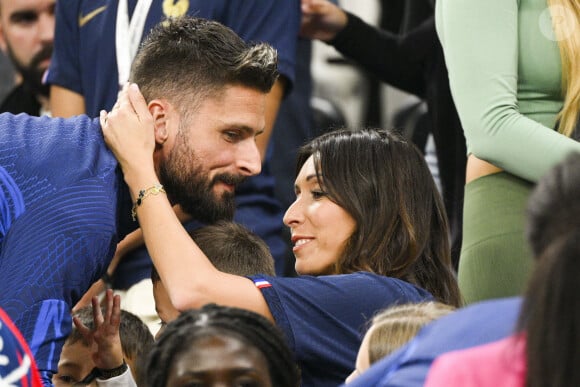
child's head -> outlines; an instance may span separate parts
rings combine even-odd
[[[219,221],[219,222],[196,229],[190,232],[190,236],[218,270],[227,273],[235,274],[241,276],[247,276],[259,274],[274,276],[274,260],[266,243],[258,236],[243,226],[237,223],[226,221]]]
[[[371,320],[371,324],[364,337],[357,356],[355,369],[346,381],[352,380],[358,374],[364,371],[377,361],[388,355],[405,344],[413,338],[423,326],[438,318],[450,313],[456,309],[454,307],[438,302],[426,302],[422,303],[407,304],[390,307],[380,312]]]
[[[226,307],[209,304],[198,310],[185,311],[178,318],[171,322],[159,337],[142,369],[146,372],[145,386],[170,386],[175,387],[221,381],[226,385],[244,384],[265,386],[294,387],[298,386],[299,376],[292,354],[285,342],[281,332],[263,316],[243,309]]]
[[[190,234],[199,247],[218,270],[228,273],[243,276],[262,274],[274,276],[274,261],[268,247],[262,239],[241,225],[233,222],[222,221],[193,230]],[[179,311],[174,308],[154,266],[151,275],[156,309],[162,323],[162,327],[156,335],[160,334],[165,324],[179,316]]]
[[[53,383],[55,387],[70,386],[82,380],[89,375],[95,366],[91,356],[95,349],[91,344],[86,342],[82,334],[73,325],[73,330],[65,342],[58,365],[58,373],[53,376]],[[146,356],[153,344],[153,338],[148,328],[138,317],[127,311],[121,309],[121,320],[119,330],[124,359],[128,364],[137,383],[139,373],[137,360]],[[84,325],[91,329],[94,327],[92,306],[88,306],[78,310],[74,315],[78,317]],[[97,386],[95,381],[94,384],[88,384]]]

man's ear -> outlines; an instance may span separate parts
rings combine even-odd
[[[155,99],[148,103],[148,108],[153,118],[154,124],[154,128],[156,143],[161,146],[167,140],[169,136],[168,119],[169,117],[168,104],[166,101]]]

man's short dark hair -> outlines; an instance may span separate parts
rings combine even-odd
[[[205,97],[217,95],[228,86],[237,85],[246,86],[266,93],[269,92],[278,76],[276,51],[266,43],[247,44],[231,29],[215,21],[184,16],[164,21],[157,25],[142,44],[132,66],[131,81],[137,83],[146,100],[157,98],[165,98],[176,107],[181,114],[188,114],[191,107],[195,108]]]

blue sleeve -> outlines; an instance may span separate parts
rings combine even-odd
[[[117,163],[106,147],[97,121],[80,116],[69,119],[54,119],[21,115],[1,114],[0,119],[0,204],[3,209],[2,223],[3,235],[0,253],[0,304],[11,317],[28,342],[45,379],[55,372],[61,348],[71,329],[70,310],[94,281],[104,273],[115,250],[117,239],[117,207],[120,179],[117,173]],[[18,198],[18,206],[14,205],[13,198]]]
[[[74,0],[59,0],[56,4],[55,16],[56,20],[55,27],[54,44],[54,48],[47,78],[47,83],[57,85],[80,94],[82,94],[81,69],[80,62],[79,41],[80,35],[78,18],[80,1]]]
[[[407,283],[391,278],[365,273],[356,273],[345,275],[313,277],[303,276],[296,278],[266,278],[272,286],[259,286],[277,324],[286,334],[289,344],[301,366],[304,385],[338,385],[348,376],[354,367],[356,357],[368,320],[380,310],[396,304],[416,302],[432,298],[428,293]]]

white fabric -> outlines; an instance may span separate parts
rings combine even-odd
[[[152,1],[153,0],[138,0],[130,22],[129,23],[128,4],[128,0],[119,0],[116,23],[116,41],[115,41],[118,72],[118,82],[121,87],[128,81],[132,62],[135,56],[142,37],[145,23]]]
[[[122,374],[118,376],[108,379],[102,379],[96,378],[97,386],[102,387],[137,387],[135,380],[134,381],[129,365],[126,371]]]
[[[125,291],[115,290],[115,294],[121,295],[121,308],[136,315],[147,325],[151,333],[155,336],[160,327],[160,320],[156,312],[155,303],[153,296],[153,287],[151,279],[143,279],[143,280],[135,284]]]

